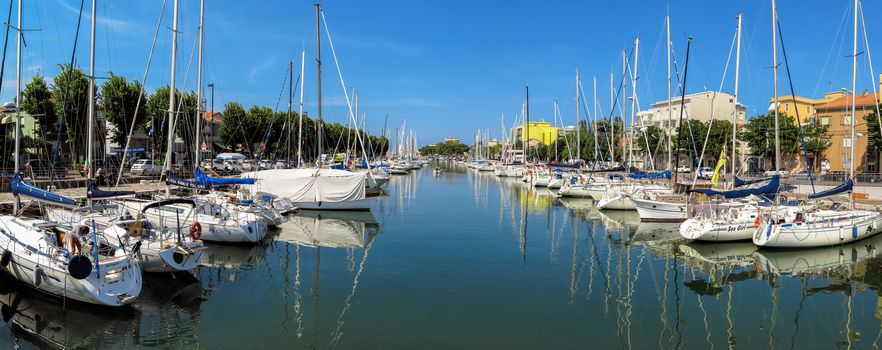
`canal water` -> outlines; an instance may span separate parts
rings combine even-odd
[[[0,330],[0,348],[126,348],[287,349],[676,349],[781,348],[785,349],[878,348],[882,332],[880,296],[882,277],[881,237],[846,246],[798,251],[757,251],[751,243],[692,244],[678,238],[677,225],[640,223],[635,212],[601,212],[591,208],[591,201],[558,199],[547,190],[532,190],[519,181],[452,166],[436,178],[428,168],[391,179],[387,192],[371,213],[299,213],[273,234],[273,239],[257,246],[210,245],[204,264],[195,275],[147,275],[141,300],[125,310],[110,310],[49,298],[0,277],[0,303],[5,329]]]

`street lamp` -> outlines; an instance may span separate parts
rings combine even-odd
[[[211,139],[207,148],[209,150],[209,154],[212,154],[211,150],[213,150],[213,143],[215,142],[214,137],[214,127],[215,129],[214,120],[214,89],[215,85],[212,83],[210,83],[206,86],[211,89],[210,108],[210,115],[209,119],[210,125],[209,131],[210,133]]]

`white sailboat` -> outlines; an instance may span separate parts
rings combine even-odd
[[[90,225],[63,226],[41,220],[28,220],[12,215],[2,215],[0,219],[0,268],[16,279],[31,287],[54,296],[98,305],[121,306],[130,303],[137,298],[141,291],[142,280],[141,269],[137,260],[132,257],[121,247],[98,232],[93,221]],[[12,177],[11,186],[14,197],[14,211],[18,213],[20,196],[26,196],[33,200],[70,208],[77,205],[73,199],[40,189],[25,183],[19,175],[21,132],[20,108],[13,106],[16,110],[15,135],[15,170]],[[18,55],[16,101],[21,101],[21,84],[22,4],[18,4]],[[92,0],[92,47],[94,48],[96,1]],[[94,85],[90,85],[90,93],[94,93]]]
[[[864,210],[855,208],[854,197],[852,193],[855,167],[854,163],[855,149],[852,145],[849,161],[850,175],[844,183],[828,190],[809,195],[809,199],[818,200],[842,193],[848,193],[849,199],[848,207],[844,208],[834,201],[830,209],[819,209],[814,205],[787,210],[775,208],[762,217],[761,223],[752,240],[755,244],[766,247],[796,248],[829,246],[849,243],[875,235],[882,231],[882,214],[876,211]],[[858,16],[860,0],[854,0],[854,32],[851,113],[851,140],[855,138],[856,94],[858,35]]]

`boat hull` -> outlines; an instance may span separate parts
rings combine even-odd
[[[646,199],[630,198],[634,203],[642,222],[681,222],[687,219],[686,203],[673,203]]]
[[[756,245],[764,247],[794,248],[831,246],[850,243],[875,235],[882,231],[882,215],[874,212],[863,212],[851,218],[833,221],[826,223],[821,221],[817,222],[772,224],[766,219],[753,236],[753,241]]]
[[[293,202],[299,209],[308,210],[371,210],[371,209],[376,201],[376,197],[369,197],[357,200],[338,202]]]

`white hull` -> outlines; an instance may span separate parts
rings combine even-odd
[[[4,215],[0,220],[0,227],[4,228],[0,236],[0,254],[11,253],[10,260],[3,270],[11,276],[33,288],[57,297],[75,300],[86,303],[110,306],[120,306],[130,303],[140,295],[142,281],[141,268],[137,260],[123,256],[103,258],[86,278],[79,280],[72,278],[66,268],[71,254],[65,249],[57,248],[56,243],[46,240],[53,235],[49,232],[39,230],[19,219]],[[44,238],[39,238],[39,248],[27,242],[39,236]]]
[[[148,209],[144,215],[155,227],[164,229],[181,230],[181,234],[189,234],[189,227],[195,222],[199,222],[202,228],[202,234],[200,238],[203,241],[233,243],[255,243],[261,240],[267,233],[267,225],[264,220],[251,213],[233,211],[229,214],[211,215],[193,212],[197,210],[188,206],[182,207],[172,206],[185,213],[178,216],[173,215],[169,212],[161,213],[158,208]],[[150,203],[127,201],[121,203],[133,216],[137,216],[141,209]]]
[[[878,234],[882,229],[882,217],[879,213],[867,211],[857,211],[853,212],[844,212],[822,213],[806,222],[794,223],[771,224],[768,219],[763,221],[753,237],[753,241],[757,246],[770,247],[795,248],[800,247],[818,247],[831,246],[850,243]]]
[[[567,187],[563,187],[558,191],[558,195],[562,197],[577,198],[593,198],[589,190],[582,186],[569,186]]]
[[[705,220],[701,220],[693,218],[685,221],[680,227],[680,234],[687,239],[701,241],[731,241],[750,240],[756,230],[753,222],[713,222]]]
[[[156,241],[145,241],[137,255],[143,271],[153,273],[162,272],[190,271],[198,267],[204,253],[204,248],[201,241],[182,243],[180,247],[178,244],[164,243]]]
[[[533,185],[535,187],[549,187],[549,180],[546,178],[540,178],[536,180],[535,181]]]
[[[687,219],[686,203],[675,203],[645,199],[631,198],[642,221],[651,222],[681,222]]]

